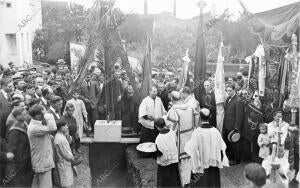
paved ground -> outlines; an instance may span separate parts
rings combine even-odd
[[[244,177],[244,172],[243,172],[245,164],[241,164],[237,165],[231,166],[228,168],[223,168],[221,171],[221,183],[222,187],[227,188],[243,188],[248,186]]]
[[[139,182],[139,186],[155,186],[156,184],[156,173],[157,167],[156,160],[151,158],[139,158],[136,151],[135,146],[131,146],[126,149],[127,162],[129,163],[129,172],[132,177],[133,175],[134,183],[136,186],[138,181]],[[240,164],[238,165],[232,166],[228,168],[225,168],[221,170],[221,181],[222,187],[227,188],[235,188],[244,187],[248,186],[244,178],[243,171],[245,164]]]
[[[78,166],[77,167],[78,175],[79,176],[75,177],[74,185],[75,185],[74,187],[82,188],[82,187],[86,188],[90,188],[91,186],[91,174],[89,160],[88,155],[89,157],[89,149],[87,145],[81,145],[80,150],[82,151],[82,155],[81,155],[84,159],[84,161]]]
[[[77,177],[75,183],[76,187],[129,187],[133,185],[140,187],[151,187],[156,186],[156,173],[157,167],[156,160],[152,158],[140,158],[138,155],[134,145],[127,147],[123,144],[117,143],[94,143],[82,147],[85,158],[85,162],[79,166],[79,177]],[[246,163],[237,165],[227,168],[221,169],[221,182],[222,188],[243,188],[248,186],[246,179],[245,181],[243,170]],[[297,185],[290,186],[290,188],[294,188],[298,187],[298,183]]]

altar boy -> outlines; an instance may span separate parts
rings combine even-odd
[[[159,119],[155,119],[154,124],[157,129],[158,129],[159,133],[157,137],[156,138],[155,142],[157,149],[157,163],[158,167],[157,172],[157,187],[176,187],[180,186],[180,182],[178,166],[178,152],[176,144],[176,133],[172,130],[166,128],[165,120],[162,118],[157,118]]]

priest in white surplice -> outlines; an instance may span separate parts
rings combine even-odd
[[[150,91],[150,95],[143,99],[139,107],[139,121],[142,125],[141,132],[141,136],[140,143],[149,142],[155,142],[155,139],[158,134],[158,130],[155,129],[154,124],[154,119],[158,118],[162,118],[165,113],[166,115],[166,111],[161,100],[157,95],[157,88],[153,86]]]
[[[185,145],[190,139],[192,135],[194,129],[196,125],[195,124],[195,114],[193,108],[186,104],[181,100],[181,96],[179,92],[175,91],[171,91],[171,101],[173,106],[172,106],[167,115],[167,125],[169,125],[170,129],[172,129],[177,132],[177,145],[179,153],[178,152],[179,158],[179,171],[181,183],[183,187],[188,184],[190,183],[191,174],[192,168],[190,157],[188,156],[184,150]]]

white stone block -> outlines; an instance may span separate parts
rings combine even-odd
[[[121,137],[122,123],[120,120],[116,120],[116,121],[113,120],[108,123],[106,120],[98,120],[95,122],[94,131],[94,142],[119,142],[121,141]]]

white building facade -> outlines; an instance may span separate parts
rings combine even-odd
[[[32,64],[32,43],[34,38],[34,34],[36,30],[42,27],[42,19],[41,4],[41,0],[0,0],[0,65],[7,66],[9,62],[13,62],[16,67],[20,67]]]

